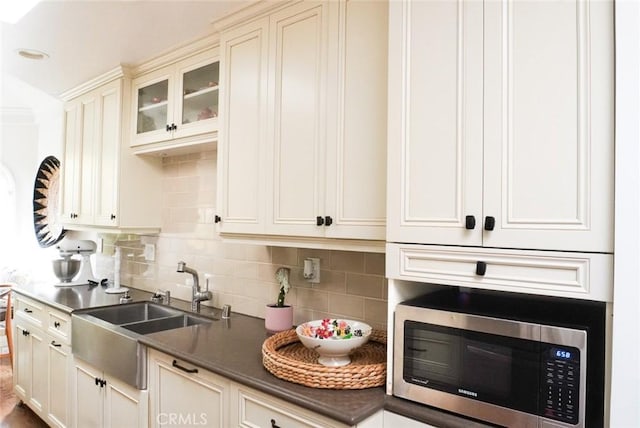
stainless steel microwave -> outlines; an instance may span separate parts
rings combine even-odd
[[[496,292],[472,292],[452,287],[398,304],[395,314],[393,381],[393,395],[473,418],[508,427],[602,427],[604,423],[604,353],[605,303]]]

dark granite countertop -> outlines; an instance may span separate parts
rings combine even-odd
[[[444,428],[472,427],[483,428],[490,426],[415,403],[386,395],[383,387],[355,390],[332,390],[312,388],[282,380],[274,376],[262,366],[261,344],[269,336],[264,327],[264,320],[232,312],[230,319],[145,335],[138,340],[145,345],[166,353],[235,381],[346,424],[355,425],[383,408],[425,423]],[[54,287],[48,284],[28,284],[14,287],[16,292],[35,299],[67,313],[82,309],[118,304],[121,294],[107,294],[101,286]],[[130,288],[133,301],[149,300],[152,293]],[[201,315],[219,318],[221,310],[202,305]],[[188,311],[191,303],[172,298],[171,306]]]

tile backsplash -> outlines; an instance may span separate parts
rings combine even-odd
[[[274,272],[280,267],[289,267],[291,288],[285,302],[294,306],[294,323],[298,324],[308,320],[329,317],[339,317],[365,321],[375,328],[386,329],[387,311],[387,282],[384,274],[385,254],[344,251],[303,249],[242,244],[223,241],[215,231],[214,218],[216,211],[216,151],[168,157],[163,160],[163,180],[162,233],[157,236],[115,235],[102,235],[104,244],[103,253],[97,259],[97,270],[103,276],[113,278],[113,247],[120,246],[122,255],[121,283],[149,291],[169,290],[174,298],[189,300],[191,295],[190,275],[176,272],[177,262],[182,261],[199,272],[202,287],[208,282],[214,300],[202,303],[219,307],[230,303],[233,311],[263,318],[265,305],[276,302],[279,288]],[[320,258],[320,284],[311,284],[303,278],[303,262],[308,257]],[[155,246],[155,260],[145,260],[145,245]]]

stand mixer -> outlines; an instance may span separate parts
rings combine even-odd
[[[66,286],[85,285],[89,284],[89,280],[93,281],[97,281],[93,274],[90,260],[90,256],[96,252],[97,248],[95,242],[88,240],[72,240],[64,239],[56,247],[59,251],[61,260],[54,260],[54,271],[61,281],[55,286]],[[60,272],[60,266],[69,267],[77,266],[77,263],[69,263],[74,261],[71,257],[77,254],[82,257],[78,274],[74,275],[72,271]]]

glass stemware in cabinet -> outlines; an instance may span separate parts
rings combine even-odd
[[[215,62],[188,72],[183,75],[183,97],[182,124],[185,124],[218,117],[219,62]]]
[[[167,124],[168,86],[168,80],[164,80],[145,87],[138,90],[138,103],[137,107],[138,111],[137,120],[137,133],[139,134],[164,128]]]

